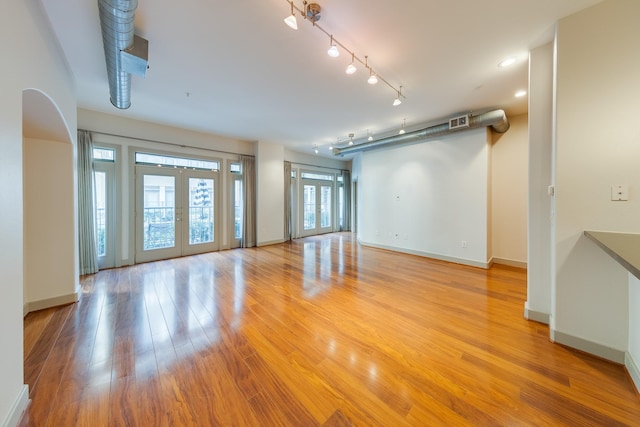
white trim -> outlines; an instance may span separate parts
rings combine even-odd
[[[625,352],[625,366],[635,386],[636,391],[640,390],[640,370],[634,360],[632,356],[629,352]]]
[[[28,302],[23,306],[23,312],[26,311],[25,315],[31,312],[53,307],[64,305],[77,302],[79,299],[79,292],[74,293],[36,301]]]
[[[561,332],[552,330],[551,336],[553,341],[559,344],[565,345],[572,348],[615,362],[621,364],[625,364],[625,351],[616,349],[597,343],[593,342]]]
[[[527,262],[525,261],[520,261],[503,258],[495,257],[493,257],[492,260],[494,264],[496,264],[514,267],[519,268],[527,269]]]
[[[7,416],[0,427],[14,427],[18,425],[21,419],[23,413],[27,406],[29,402],[29,385],[24,384],[21,389],[21,390],[14,403],[10,409]]]
[[[485,262],[480,262],[472,260],[442,255],[396,247],[376,244],[368,242],[360,241],[361,245],[403,253],[425,257],[464,265],[486,269],[490,268],[493,261]]]
[[[284,243],[284,239],[277,239],[279,240],[275,240],[264,242],[258,242],[256,246],[259,247],[267,246],[277,244]]]
[[[529,309],[527,300],[524,307],[524,316],[527,320],[534,321],[548,325],[550,320],[550,314]]]

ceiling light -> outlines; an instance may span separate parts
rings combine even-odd
[[[370,141],[374,140],[373,139],[373,137],[370,132],[368,128],[367,130],[367,134],[368,136],[367,140]]]
[[[402,88],[402,86],[401,85],[399,91],[398,89],[398,94],[394,101],[393,102],[392,106],[399,106],[402,102],[401,98],[402,96],[402,92],[401,94]]]
[[[354,64],[355,56],[356,55],[352,53],[352,60],[350,64],[348,66],[345,73],[350,75],[356,72],[357,70],[357,69]]]
[[[515,58],[507,58],[499,63],[498,66],[502,68],[507,67],[514,64],[516,62]]]
[[[515,93],[515,97],[522,97],[526,95],[528,93],[524,90],[520,90]]]
[[[319,153],[318,147],[316,143],[314,146],[314,153],[317,154]]]
[[[401,135],[405,133],[405,129],[406,119],[403,119],[403,123],[401,129],[400,128],[399,134]]]
[[[290,1],[291,7],[291,15],[284,19],[284,22],[291,28],[295,30],[297,30],[297,20],[295,16],[294,11],[293,1]]]
[[[334,58],[339,56],[339,51],[337,47],[334,43],[333,40],[333,36],[330,36],[330,47],[327,52],[329,56],[334,57]]]
[[[355,143],[353,141],[354,133],[349,133],[349,138],[350,138],[349,142],[349,146],[351,146]]]
[[[374,74],[372,69],[370,72],[370,76],[367,81],[369,84],[373,85],[377,83],[378,83],[378,79],[375,73]]]

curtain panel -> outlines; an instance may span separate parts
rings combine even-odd
[[[292,218],[291,211],[292,213],[291,199],[292,201],[291,192],[291,173],[292,169],[291,162],[285,160],[284,165],[284,234],[284,241],[290,241],[292,234]]]
[[[241,244],[241,248],[246,248],[256,246],[256,183],[255,160],[253,156],[240,155],[240,159],[242,166],[243,198],[243,228]]]
[[[77,154],[78,188],[78,212],[79,266],[81,275],[92,274],[98,272],[98,261],[95,231],[94,206],[93,151],[93,139],[92,135],[89,131],[79,130],[78,133]]]

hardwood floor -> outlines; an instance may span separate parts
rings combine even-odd
[[[338,233],[260,248],[225,251],[104,271],[82,279],[82,297],[77,304],[28,314],[24,326],[25,382],[29,384],[32,399],[21,426],[335,426],[468,425],[505,426],[550,425],[591,426],[640,425],[640,400],[622,367],[551,343],[547,326],[523,319],[523,306],[526,295],[526,274],[523,270],[498,266],[485,270],[359,246],[350,233]]]

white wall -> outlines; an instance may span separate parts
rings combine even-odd
[[[257,204],[256,208],[257,224],[257,242],[258,246],[284,242],[284,145],[261,141],[256,143],[256,166],[257,188]]]
[[[554,56],[554,43],[549,43],[529,51],[529,102],[528,115],[529,119],[528,188],[528,247],[527,274],[528,290],[525,305],[525,317],[548,324],[551,311],[551,285],[553,278],[551,262],[552,230],[552,198],[548,193],[548,188],[552,183],[552,145],[553,133],[552,129],[554,108],[553,97]]]
[[[494,142],[491,149],[491,190],[492,252],[494,261],[520,267],[526,267],[527,259],[527,202],[528,180],[528,114],[509,116],[510,128],[507,133],[494,135]]]
[[[361,159],[354,162],[354,169],[358,184],[359,237],[362,243],[485,267],[490,259],[488,214],[490,145],[491,134],[485,127],[439,138],[408,146],[374,150],[362,154]],[[467,248],[462,248],[462,241],[467,241]]]
[[[62,298],[66,298],[65,303],[76,299],[74,285],[76,281],[74,268],[75,256],[73,239],[68,236],[74,236],[73,146],[68,143],[47,140],[25,139],[24,144],[24,256],[25,303],[32,310],[40,308],[38,302],[48,305],[53,305]]]
[[[12,65],[0,68],[0,92],[2,100],[0,107],[0,191],[3,207],[0,211],[0,268],[2,272],[2,285],[0,289],[0,340],[4,349],[0,354],[0,425],[15,423],[26,400],[26,389],[23,385],[23,337],[22,313],[23,291],[23,233],[22,138],[22,91],[27,88],[36,88],[48,94],[63,114],[72,140],[76,140],[75,101],[70,74],[60,57],[55,40],[41,11],[39,1],[5,0],[0,15],[0,39],[11,42],[5,44],[3,53]]]
[[[561,342],[571,341],[574,346],[609,357],[607,350],[626,351],[628,343],[628,276],[622,268],[582,235],[585,229],[613,231],[640,232],[640,132],[637,124],[640,98],[640,56],[637,49],[640,44],[640,3],[636,0],[609,0],[564,19],[558,23],[557,46],[556,185],[556,279],[553,293],[555,304],[553,338]],[[629,184],[629,202],[611,202],[610,193],[612,184]]]

